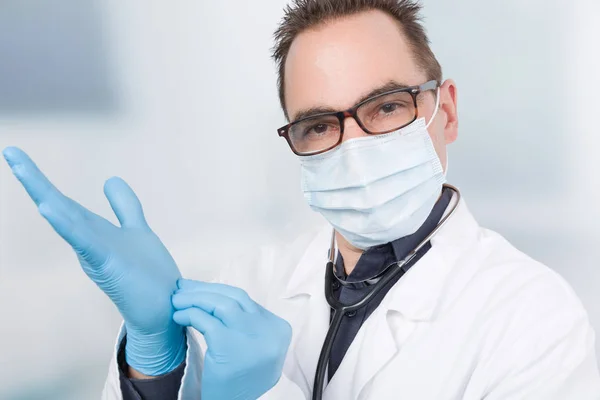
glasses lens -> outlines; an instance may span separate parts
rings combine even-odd
[[[331,116],[318,116],[300,121],[290,126],[289,133],[290,142],[295,150],[301,154],[307,154],[327,150],[335,146],[339,141],[341,133],[341,129],[338,117],[329,115]]]
[[[382,133],[395,130],[407,125],[414,121],[416,115],[416,111],[413,99],[410,93],[404,92],[398,92],[375,98],[360,106],[357,112],[358,117],[366,129],[372,133]]]

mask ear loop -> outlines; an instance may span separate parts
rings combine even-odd
[[[436,116],[440,105],[440,89],[438,86],[436,94],[436,101],[435,110],[430,120],[427,124],[425,128],[427,129],[429,127]]]
[[[425,128],[427,129],[431,124],[438,112],[440,104],[440,89],[438,86],[436,93],[436,101],[435,110],[430,120],[427,124]],[[444,176],[447,176],[448,166],[449,162],[448,161],[448,155],[447,146],[446,148],[446,166],[444,172]]]

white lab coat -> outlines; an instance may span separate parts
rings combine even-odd
[[[455,214],[432,240],[432,247],[396,284],[361,328],[324,393],[324,400],[352,399],[369,400],[395,399],[428,400],[515,400],[519,399],[560,400],[570,399],[585,400],[600,399],[600,376],[595,355],[595,337],[582,304],[567,283],[555,273],[517,250],[498,234],[479,227],[462,200]],[[324,270],[332,229],[327,227],[287,245],[263,249],[255,260],[246,259],[223,274],[221,281],[244,288],[253,299],[289,322],[294,330],[282,376],[276,386],[260,399],[310,400],[317,359],[328,327],[330,312],[324,296]],[[179,399],[199,399],[204,342],[200,334],[189,328],[187,364]],[[121,400],[117,364],[113,358],[103,396],[105,400]]]

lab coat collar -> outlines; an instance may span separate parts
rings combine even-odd
[[[431,320],[435,315],[445,287],[460,256],[466,252],[475,242],[478,236],[479,226],[469,211],[464,200],[461,200],[456,209],[455,213],[431,240],[431,249],[400,279],[380,306],[399,312],[407,318],[416,321],[424,321]],[[450,213],[457,200],[456,196],[454,196],[446,212]]]
[[[458,205],[454,214],[431,240],[432,247],[398,282],[390,291],[380,306],[399,312],[409,319],[414,320],[428,320],[432,318],[435,312],[445,284],[459,256],[464,253],[477,237],[479,226],[469,211],[463,198]],[[328,226],[320,230],[305,252],[292,275],[283,294],[282,298],[290,298],[302,294],[313,296],[324,291],[324,277],[329,248],[331,241],[332,228]],[[454,194],[446,213],[450,212],[458,200]]]

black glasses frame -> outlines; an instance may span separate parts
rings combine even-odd
[[[277,130],[279,136],[285,138],[292,151],[299,156],[310,156],[320,154],[328,151],[336,147],[341,144],[343,140],[345,120],[350,117],[354,119],[362,130],[368,134],[376,135],[389,133],[405,127],[417,120],[419,116],[417,101],[417,96],[421,93],[430,90],[434,90],[438,88],[439,84],[437,80],[431,80],[421,85],[408,87],[385,92],[367,99],[344,111],[324,113],[309,116],[293,122],[282,127]],[[357,111],[361,106],[378,98],[400,92],[405,92],[410,94],[413,100],[415,108],[415,116],[411,121],[401,126],[382,132],[374,132],[367,130],[358,116]],[[300,153],[295,149],[289,136],[289,130],[293,126],[309,119],[322,117],[333,116],[337,117],[340,124],[340,136],[338,141],[333,145],[325,149],[313,152],[305,153]]]

